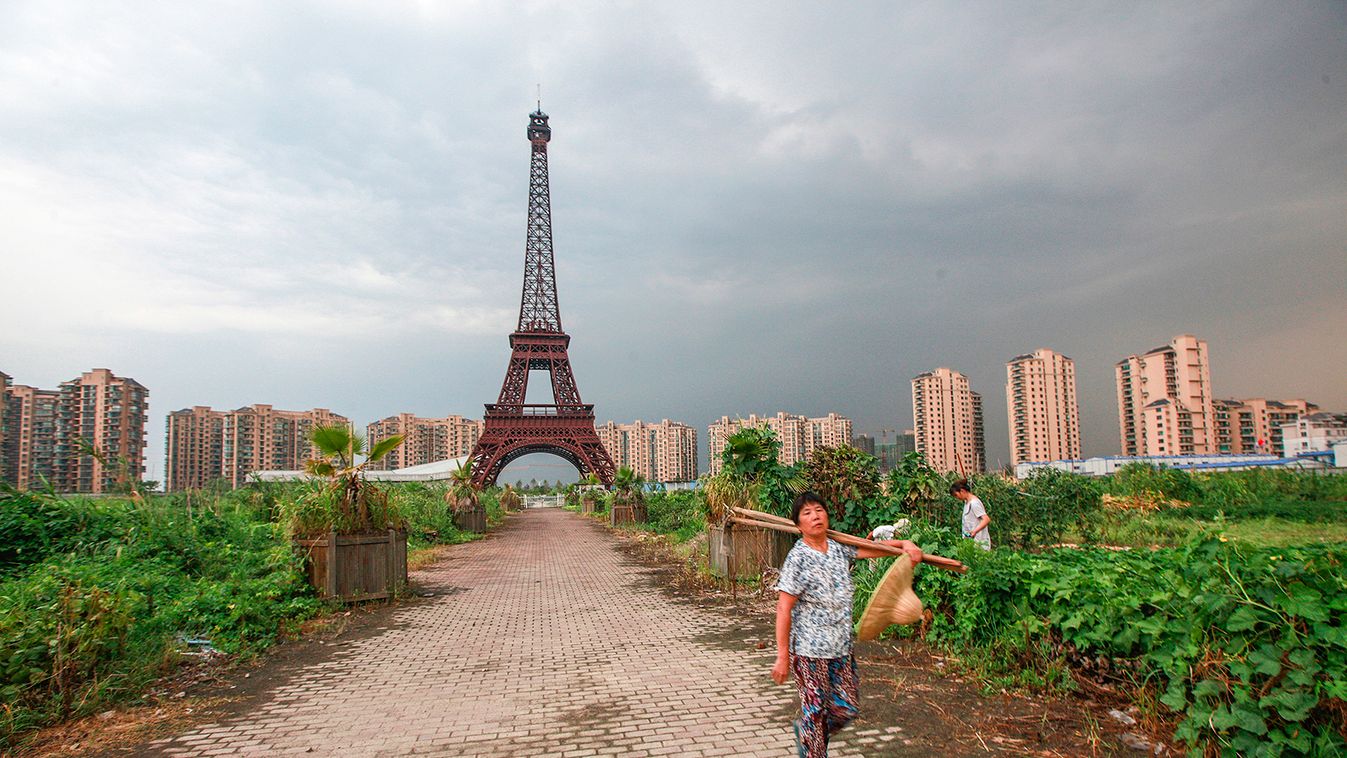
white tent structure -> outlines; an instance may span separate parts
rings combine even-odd
[[[444,460],[388,471],[373,470],[365,472],[367,479],[375,481],[398,482],[408,482],[417,481],[421,482],[444,481],[451,479],[453,472],[466,463],[468,456]],[[253,472],[248,477],[250,481],[292,481],[311,478],[309,474],[301,470],[274,470]]]

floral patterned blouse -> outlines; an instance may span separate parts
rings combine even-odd
[[[782,565],[776,587],[780,591],[798,597],[791,614],[791,651],[796,655],[813,658],[842,658],[851,653],[853,635],[852,610],[854,586],[850,574],[851,562],[856,559],[857,549],[828,539],[826,554],[811,548],[801,539],[792,548]]]

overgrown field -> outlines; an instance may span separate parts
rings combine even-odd
[[[302,556],[293,549],[279,518],[314,494],[316,484],[273,484],[229,493],[155,496],[148,499],[60,497],[48,494],[0,491],[0,702],[0,747],[13,745],[28,730],[75,715],[82,715],[137,698],[149,681],[173,669],[192,640],[231,654],[252,655],[295,630],[299,623],[322,610],[302,574]],[[408,529],[411,548],[469,539],[454,528],[441,487],[412,484],[390,488],[390,506]],[[493,493],[484,493],[490,512],[498,513]]]
[[[1131,465],[1112,478],[1092,479],[1049,470],[1019,482],[989,475],[973,477],[973,489],[988,505],[996,549],[987,554],[959,536],[959,504],[945,493],[950,478],[928,470],[918,457],[884,477],[871,458],[854,450],[828,451],[796,468],[756,464],[777,482],[754,482],[760,507],[782,514],[788,505],[781,483],[794,474],[831,499],[837,528],[858,534],[905,517],[913,520],[908,535],[929,552],[961,558],[971,569],[963,576],[931,569],[919,570],[915,586],[931,616],[924,625],[889,630],[899,635],[921,635],[929,643],[953,652],[990,685],[1068,690],[1084,688],[1136,703],[1147,717],[1176,726],[1172,737],[1196,754],[1257,755],[1326,755],[1347,752],[1347,534],[1347,477],[1282,471],[1203,474]],[[860,561],[855,571],[857,615],[889,563]],[[693,496],[687,506],[707,508]]]
[[[924,633],[928,641],[960,652],[994,684],[1073,689],[1081,682],[1100,684],[1141,705],[1148,715],[1179,723],[1173,738],[1191,746],[1242,755],[1323,755],[1347,748],[1347,639],[1343,622],[1347,612],[1347,544],[1269,548],[1250,546],[1214,538],[1156,550],[1052,549],[1036,553],[1000,549],[986,553],[959,539],[956,531],[920,524],[912,537],[930,551],[961,557],[971,568],[964,576],[928,569],[920,571],[914,587],[933,616],[927,628],[900,630],[901,634]],[[856,573],[858,614],[886,567],[887,561],[862,562]]]

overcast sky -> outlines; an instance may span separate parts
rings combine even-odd
[[[964,372],[984,398],[989,462],[1008,461],[1004,362],[1040,346],[1075,358],[1086,455],[1118,453],[1113,364],[1188,331],[1208,340],[1216,396],[1304,398],[1347,412],[1347,3],[873,3],[65,2],[0,3],[0,369],[24,384],[52,387],[95,366],[137,379],[152,392],[147,478],[163,479],[164,414],[189,405],[327,407],[362,424],[397,412],[478,417],[499,392],[520,302],[529,154],[525,128],[538,83],[553,129],[550,162],[558,293],[579,388],[601,422],[674,419],[697,427],[704,468],[706,423],[722,415],[841,412],[862,432],[911,427],[910,378],[941,365]],[[544,456],[538,478],[557,478],[562,461]]]

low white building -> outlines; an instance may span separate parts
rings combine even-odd
[[[1286,457],[1294,457],[1302,453],[1331,450],[1336,442],[1347,439],[1347,414],[1339,414],[1319,412],[1300,417],[1296,422],[1286,424],[1282,426],[1283,453]]]
[[[1251,454],[1247,455],[1191,455],[1169,456],[1114,456],[1044,462],[1029,462],[1018,464],[1015,468],[1016,479],[1023,479],[1036,469],[1049,468],[1090,476],[1109,476],[1124,466],[1134,463],[1141,463],[1170,468],[1195,471],[1226,471],[1268,468],[1315,469],[1324,466],[1314,459]]]
[[[368,480],[390,482],[403,482],[416,481],[425,482],[450,480],[456,470],[468,461],[468,456],[461,457],[412,466],[389,471],[367,470],[364,474]],[[269,470],[249,473],[249,481],[292,481],[313,478],[310,474],[302,470]]]

